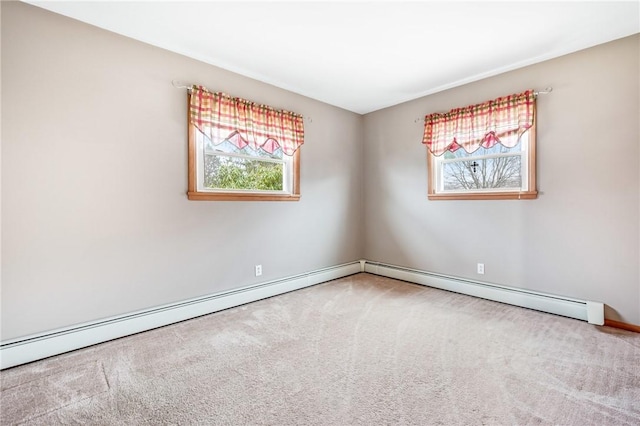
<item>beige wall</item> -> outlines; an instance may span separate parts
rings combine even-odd
[[[639,81],[640,35],[630,37],[365,115],[365,258],[445,274],[606,303],[607,318],[640,324],[639,229],[640,160],[639,143],[640,92]],[[413,120],[430,113],[472,104],[530,88],[540,89],[553,86],[553,92],[538,99],[538,189],[542,192],[536,201],[427,201],[426,152],[421,143],[423,126]],[[485,263],[486,275],[477,275],[475,269],[478,262]]]
[[[360,259],[362,254],[362,116],[352,113],[24,4],[2,2],[2,340],[18,337],[204,295]],[[199,83],[213,89],[310,116],[314,122],[305,124],[306,138],[301,153],[301,201],[296,203],[260,202],[196,202],[187,200],[186,91],[171,87],[171,79]],[[263,264],[263,277],[253,277],[254,264]]]
[[[640,238],[639,35],[369,114],[363,117],[22,3],[2,3],[2,340],[28,335],[364,258],[457,276],[608,303],[607,317],[640,324],[639,242]],[[302,199],[299,203],[195,202],[186,200],[186,94],[170,85],[172,79],[192,82],[313,117],[306,125],[306,142],[302,149]],[[413,122],[427,113],[475,103],[532,87],[537,89],[552,85],[554,92],[539,99],[538,155],[539,199],[531,201],[428,201],[426,197],[426,164],[421,125]],[[253,265],[262,263],[265,273],[259,280],[253,276]],[[486,275],[475,275],[475,263],[485,262]],[[608,142],[613,148],[601,150],[595,144]]]

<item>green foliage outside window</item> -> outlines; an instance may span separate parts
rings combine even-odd
[[[219,156],[206,156],[205,163],[205,186],[209,188],[226,189],[239,189],[268,190],[279,191],[283,190],[283,166],[279,163],[268,162]]]

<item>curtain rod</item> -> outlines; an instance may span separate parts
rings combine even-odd
[[[186,89],[190,92],[192,85],[187,85],[182,82],[178,80],[172,80],[172,84],[175,88],[182,89]],[[312,118],[307,116],[302,115],[304,116],[302,117],[310,122],[313,122]]]
[[[548,88],[547,86],[544,90],[534,91],[533,93],[536,97],[539,95],[544,94],[548,94],[552,92],[554,90],[553,89],[550,85]],[[424,122],[424,118],[416,118],[413,123]]]
[[[550,85],[548,88],[547,86],[544,90],[538,91],[534,91],[534,95],[537,96],[541,94],[548,94],[552,92],[553,90],[553,89]]]

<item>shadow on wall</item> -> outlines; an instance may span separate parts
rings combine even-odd
[[[322,172],[318,169],[311,170],[303,187],[300,203],[307,205],[306,211],[312,211],[316,217],[303,222],[299,220],[298,229],[293,232],[304,232],[310,237],[303,241],[308,250],[312,248],[321,252],[318,257],[324,260],[322,265],[310,265],[310,269],[338,264],[359,259],[363,256],[362,249],[362,226],[361,209],[362,205],[361,182],[359,174],[346,172],[345,169],[337,168],[328,165]]]
[[[377,207],[365,212],[365,216],[375,223],[375,227],[366,226],[364,240],[365,259],[373,261],[379,261],[406,267],[416,267],[422,264],[419,258],[414,258],[420,253],[409,248],[413,245],[406,240],[413,238],[432,238],[422,226],[422,220],[415,214],[421,209],[416,209],[416,205],[410,206],[402,196],[406,197],[406,192],[397,190],[396,185],[405,185],[402,168],[391,168],[383,167],[383,162],[377,161],[369,165],[372,178],[367,184],[371,186],[367,195],[375,202],[367,201],[364,208],[373,205]],[[418,226],[419,230],[413,229],[410,235],[406,235],[404,221],[409,221]],[[402,219],[398,221],[398,214]],[[423,201],[427,201],[425,196]]]
[[[622,321],[622,319],[619,313],[612,307],[606,304],[604,306],[604,315],[605,319],[617,321]]]

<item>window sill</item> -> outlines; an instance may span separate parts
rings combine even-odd
[[[498,192],[476,193],[439,194],[428,194],[428,199],[431,200],[494,200],[517,199],[537,199],[538,191],[528,191],[526,192]]]
[[[244,193],[220,193],[198,192],[192,192],[190,190],[187,194],[189,200],[204,201],[299,201],[301,195],[297,194],[286,195],[270,194]]]

